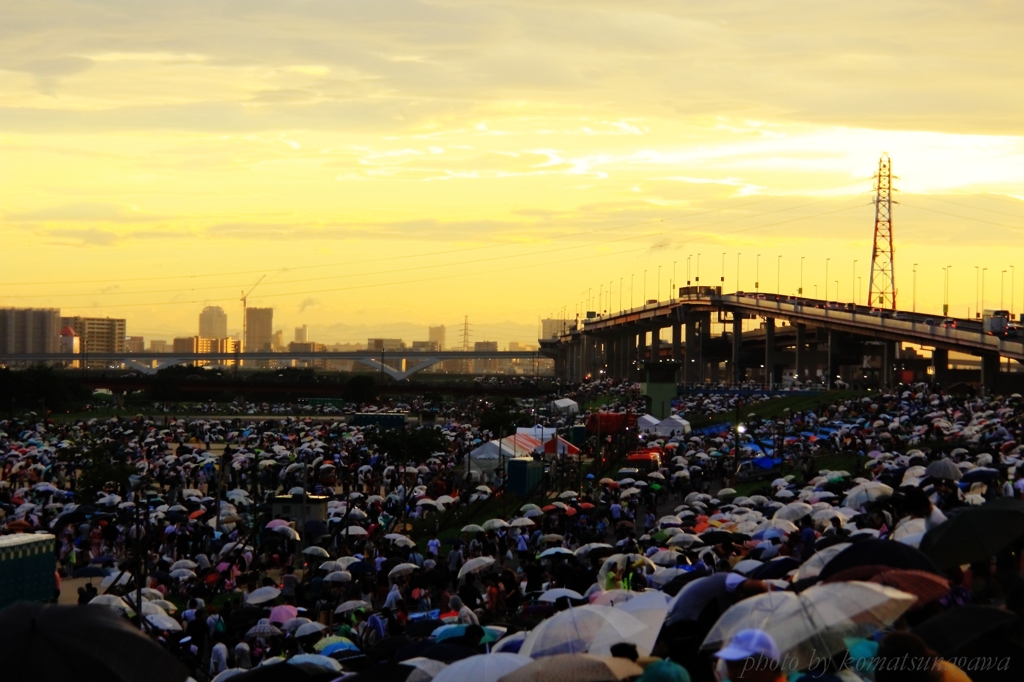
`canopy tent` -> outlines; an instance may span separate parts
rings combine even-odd
[[[469,453],[471,468],[481,471],[493,471],[499,467],[503,458],[508,459],[519,457],[528,457],[542,447],[542,442],[534,437],[520,433],[504,438],[499,441],[488,441]]]
[[[515,434],[522,434],[541,441],[547,441],[556,435],[556,427],[545,427],[538,425],[531,427],[518,427]]]
[[[580,449],[561,437],[557,437],[545,441],[543,445],[543,450],[546,455],[557,455],[561,456],[568,455],[579,455]]]
[[[549,403],[549,408],[554,412],[569,415],[573,415],[578,414],[579,410],[578,402],[568,398],[560,398]]]
[[[677,415],[673,415],[659,422],[654,429],[657,434],[661,436],[670,436],[685,435],[691,433],[691,426],[689,422]]]
[[[637,420],[637,424],[640,431],[645,432],[651,432],[657,427],[659,420],[651,414],[645,414]]]

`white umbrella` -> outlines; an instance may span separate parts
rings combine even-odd
[[[887,485],[874,481],[869,481],[858,485],[848,491],[843,506],[855,509],[862,507],[866,503],[885,497],[890,497],[893,493],[893,489]]]
[[[461,532],[466,533],[474,533],[485,532],[485,530],[482,526],[475,524],[470,524],[461,528]]]
[[[491,653],[473,656],[451,663],[433,677],[434,682],[464,682],[469,679],[475,682],[496,682],[502,677],[511,672],[532,662],[531,658],[522,655],[507,653]]]
[[[815,553],[800,566],[795,576],[796,581],[815,577],[820,574],[826,564],[852,543],[839,543],[825,548]]]
[[[634,598],[614,605],[618,611],[629,614],[645,625],[644,631],[631,636],[628,641],[636,644],[642,655],[649,655],[654,648],[657,639],[666,618],[669,606],[669,596],[659,591],[648,591],[635,594]],[[600,633],[592,642],[588,653],[611,656],[610,647],[622,640],[616,640],[612,629],[608,628]]]
[[[299,626],[294,633],[294,637],[299,638],[314,634],[321,633],[328,628],[325,624],[317,622],[309,622]]]
[[[331,583],[347,583],[352,581],[352,577],[350,573],[346,571],[333,571],[323,578],[325,581]]]
[[[628,642],[630,638],[644,631],[647,627],[636,618],[614,607],[589,605],[569,608],[543,621],[529,633],[520,650],[520,654],[534,658],[569,653],[586,653],[597,636],[604,631],[610,630],[609,636],[618,637],[617,641]]]
[[[344,613],[362,608],[367,608],[371,607],[371,603],[361,600],[350,600],[343,603],[336,608],[334,612],[336,614]]]
[[[131,581],[132,575],[127,572],[122,573],[117,573],[106,576],[101,582],[101,587],[109,587],[115,585],[126,585]],[[192,573],[193,577],[196,574]]]
[[[362,527],[354,525],[350,525],[347,529],[346,534],[349,536],[357,536],[364,537],[368,535],[367,530]]]
[[[281,593],[280,589],[270,586],[265,587],[261,587],[248,594],[245,599],[245,604],[259,604],[269,602],[277,598]]]
[[[799,594],[791,592],[770,592],[746,599],[729,608],[718,620],[703,642],[702,649],[719,648],[740,630],[754,628],[770,631],[782,654],[793,656],[799,670],[808,666],[812,656],[829,656],[846,648],[844,638],[868,636],[891,624],[916,602],[916,597],[898,590],[873,583],[851,581],[816,585]]]
[[[521,517],[514,520],[510,523],[510,527],[532,527],[536,524],[528,518]]]
[[[195,562],[187,559],[183,559],[175,562],[170,566],[170,570],[174,570],[183,569],[192,570],[197,569],[199,565]]]
[[[246,634],[246,637],[265,637],[280,636],[284,633],[269,622],[269,620],[264,618],[259,620],[256,625],[249,629]]]
[[[186,569],[177,569],[169,573],[170,577],[176,579],[180,580],[191,579],[196,577],[196,572]]]
[[[297,541],[300,539],[299,533],[292,528],[288,526],[280,526],[273,529],[274,531],[287,537],[292,540]]]
[[[502,519],[496,518],[484,522],[482,526],[484,530],[496,530],[506,528],[510,525]]]
[[[341,571],[346,568],[346,564],[344,564],[340,561],[325,561],[319,565],[319,570],[330,572]]]
[[[393,578],[408,575],[419,569],[418,565],[411,563],[401,563],[392,568],[389,573],[388,576]]]
[[[578,600],[583,598],[584,596],[575,591],[567,588],[552,588],[541,594],[538,600],[544,602],[554,602],[560,598],[565,597]]]
[[[310,546],[301,551],[303,554],[311,557],[328,558],[329,554],[324,548],[317,546]]]
[[[539,556],[539,558],[545,558],[556,555],[573,555],[573,552],[571,550],[561,547],[553,547],[543,551]]]
[[[471,559],[464,564],[460,570],[458,575],[459,579],[471,573],[479,572],[489,567],[495,563],[495,558],[483,556]]]
[[[150,614],[146,616],[146,620],[154,627],[160,630],[173,631],[178,631],[182,630],[181,625],[173,618],[165,614]]]
[[[792,502],[779,509],[773,514],[772,518],[794,522],[813,512],[811,505],[801,502]]]

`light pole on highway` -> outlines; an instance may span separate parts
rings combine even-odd
[[[980,314],[984,308],[985,304],[985,274],[988,268],[986,267],[981,269],[981,306],[978,311],[980,318]]]
[[[670,299],[675,299],[678,294],[678,289],[676,277],[676,261],[673,261],[673,266],[672,289]]]
[[[661,265],[659,265],[658,268],[657,291],[656,295],[656,299],[660,301],[660,289]]]
[[[798,294],[802,296],[803,294],[803,278],[804,256],[801,256],[800,261],[800,286],[799,284]]]
[[[737,293],[740,289],[740,258],[741,254],[739,251],[737,254],[737,260],[736,279],[737,277],[736,289]]]
[[[979,306],[980,296],[980,266],[974,266],[976,270],[976,303],[975,307],[976,317],[980,318]]]
[[[700,253],[697,254],[696,262],[695,279],[695,283],[699,285],[699,273]]]
[[[757,254],[756,259],[755,282],[755,291],[759,291],[759,260],[761,254]]]
[[[858,260],[854,258],[853,263],[853,277],[851,285],[853,289],[853,296],[852,296],[854,304],[858,303],[857,302],[856,279],[856,268]]]
[[[782,255],[780,254],[777,259],[777,289],[776,293],[781,295],[781,263]]]
[[[725,275],[725,260],[726,254],[724,251],[722,254],[722,267],[721,274],[720,283],[724,291]]]
[[[1005,278],[1006,270],[1001,270],[1000,287],[1000,307],[1001,311],[1003,309],[1004,297],[1004,282]]]
[[[944,295],[943,314],[944,318],[948,316],[949,302],[949,272],[953,265],[949,265],[943,268],[945,276]]]
[[[647,271],[645,268],[644,272],[643,289],[643,295],[642,306],[646,306],[647,302],[646,293],[646,279]]]
[[[686,263],[687,267],[687,286],[690,286],[692,282],[691,273],[691,260],[692,256],[688,254]]]
[[[917,274],[917,270],[918,264],[914,262],[913,267],[913,301],[912,312],[916,312],[916,290]]]
[[[635,273],[632,273],[631,276],[631,309],[635,307],[634,296],[634,291]]]
[[[1011,293],[1010,308],[1011,318],[1014,312],[1015,294],[1015,266],[1011,264],[1010,268],[1011,274]]]
[[[836,288],[836,301],[840,300],[839,299],[839,280],[835,280]]]
[[[621,314],[622,310],[622,296],[623,282],[624,278],[620,278],[620,286],[619,307],[619,311]]]
[[[824,289],[825,296],[825,300],[829,299],[828,298],[828,285],[827,287],[829,272],[829,264],[830,258],[826,258],[825,279],[825,291]]]

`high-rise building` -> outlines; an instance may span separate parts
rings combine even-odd
[[[438,352],[440,349],[436,341],[413,341],[411,348],[413,351],[424,352]]]
[[[126,348],[129,353],[143,353],[145,348],[144,337],[140,336],[128,336],[126,340]]]
[[[474,369],[475,373],[492,373],[497,371],[499,363],[498,359],[494,358],[478,358],[474,360]],[[495,341],[480,341],[474,343],[474,352],[494,352],[498,351],[498,343]]]
[[[569,324],[567,320],[552,318],[541,320],[541,339],[548,339],[555,338],[560,334],[568,330]]]
[[[150,339],[150,351],[156,353],[162,353],[171,351],[170,345],[167,340]]]
[[[305,343],[309,342],[307,325],[303,324],[300,328],[299,326],[295,327],[294,332],[294,342],[299,343]]]
[[[231,338],[208,339],[196,336],[197,337],[182,337],[173,339],[173,352],[178,353],[195,353],[199,354],[216,353],[235,353],[239,351],[239,341]],[[234,360],[217,360],[215,363],[228,366],[234,365]],[[205,361],[196,361],[195,366],[207,365],[212,363]]]
[[[123,353],[127,351],[126,319],[113,318],[68,317],[62,317],[60,321],[61,326],[69,326],[80,336],[83,352],[87,354],[94,353]]]
[[[284,341],[283,330],[276,330],[273,334],[271,340],[271,349],[275,351],[280,351],[284,350]]]
[[[9,308],[1,308],[0,313],[0,351],[7,353],[59,353],[61,325],[60,309]]]
[[[446,327],[443,325],[430,327],[428,329],[428,340],[431,342],[436,344],[436,351],[444,350],[446,343]]]
[[[400,339],[374,338],[369,338],[367,345],[367,349],[373,351],[390,351],[405,350],[405,343]]]
[[[251,307],[246,309],[246,330],[244,344],[244,351],[272,351],[273,339],[273,308],[257,308]]]
[[[199,315],[199,338],[218,339],[228,337],[227,326],[227,313],[219,306],[206,306]]]

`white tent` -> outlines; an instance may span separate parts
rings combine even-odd
[[[668,437],[688,434],[691,430],[690,423],[678,415],[673,415],[657,423],[654,430],[658,435]]]
[[[659,420],[655,417],[649,414],[646,414],[638,419],[638,429],[643,432],[651,432],[657,427]]]
[[[570,415],[578,414],[579,410],[578,403],[568,398],[563,398],[552,401],[549,405],[549,408],[554,412]]]
[[[534,451],[542,448],[542,442],[528,434],[518,433],[516,435],[501,439],[501,441],[489,441],[480,445],[469,454],[471,468],[482,471],[493,471],[500,468],[502,457],[506,460],[518,457],[531,456]]]
[[[545,442],[552,439],[555,435],[557,431],[555,427],[545,427],[538,425],[533,427],[518,427],[516,433],[533,438],[541,442]]]

